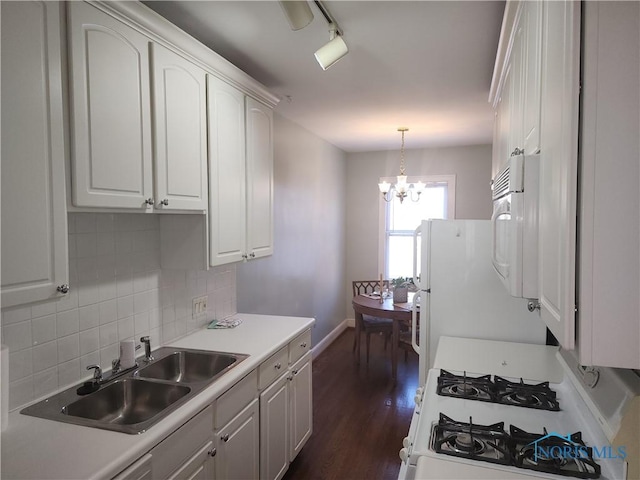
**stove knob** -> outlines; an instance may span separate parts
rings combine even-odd
[[[419,406],[421,404],[423,396],[423,388],[418,388],[416,391],[416,395],[414,396],[414,400],[415,404]]]
[[[402,461],[406,463],[407,462],[409,457],[408,450],[407,448],[402,448],[399,453],[399,456]]]
[[[404,437],[403,442],[403,447],[408,448],[410,446],[410,442],[409,437]]]

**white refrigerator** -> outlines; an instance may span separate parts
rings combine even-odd
[[[417,320],[416,311],[420,310],[419,335],[414,334],[413,345],[420,358],[419,367],[420,385],[425,385],[427,372],[433,365],[438,341],[441,336],[448,336],[539,344],[544,344],[546,340],[546,328],[536,311],[532,313],[527,310],[527,299],[511,297],[494,270],[491,260],[492,236],[490,220],[424,220],[415,232],[414,241],[414,282],[418,289],[413,301],[413,321],[415,326]]]

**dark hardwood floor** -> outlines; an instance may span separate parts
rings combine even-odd
[[[391,379],[390,346],[383,350],[384,340],[379,336],[372,336],[370,360],[367,366],[363,347],[361,364],[356,366],[352,346],[354,330],[349,328],[313,362],[313,434],[285,475],[284,480],[329,479],[343,480],[360,479],[374,480],[383,479],[397,479],[400,466],[398,453],[402,445],[402,439],[407,435],[414,406],[413,400],[418,381],[418,356],[410,352],[408,361],[404,361],[404,351],[399,351],[398,378],[395,384]]]

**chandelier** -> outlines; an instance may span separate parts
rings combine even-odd
[[[404,154],[404,135],[409,129],[405,127],[399,127],[398,130],[402,134],[402,138],[400,160],[400,173],[397,177],[397,181],[395,185],[385,181],[378,184],[381,193],[386,202],[390,202],[393,198],[394,194],[400,201],[402,203],[404,199],[408,197],[415,202],[419,201],[421,193],[422,193],[425,187],[424,183],[420,181],[415,184],[407,184],[407,176],[405,175]]]

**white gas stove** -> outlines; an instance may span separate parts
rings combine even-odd
[[[624,452],[612,447],[608,436],[615,427],[616,414],[608,415],[607,419],[584,400],[579,382],[566,358],[558,353],[557,347],[443,337],[440,342],[434,366],[428,373],[426,385],[417,391],[415,408],[408,436],[400,453],[402,464],[399,480],[414,480],[442,478],[580,478],[625,479]],[[626,392],[624,399],[634,394]]]

